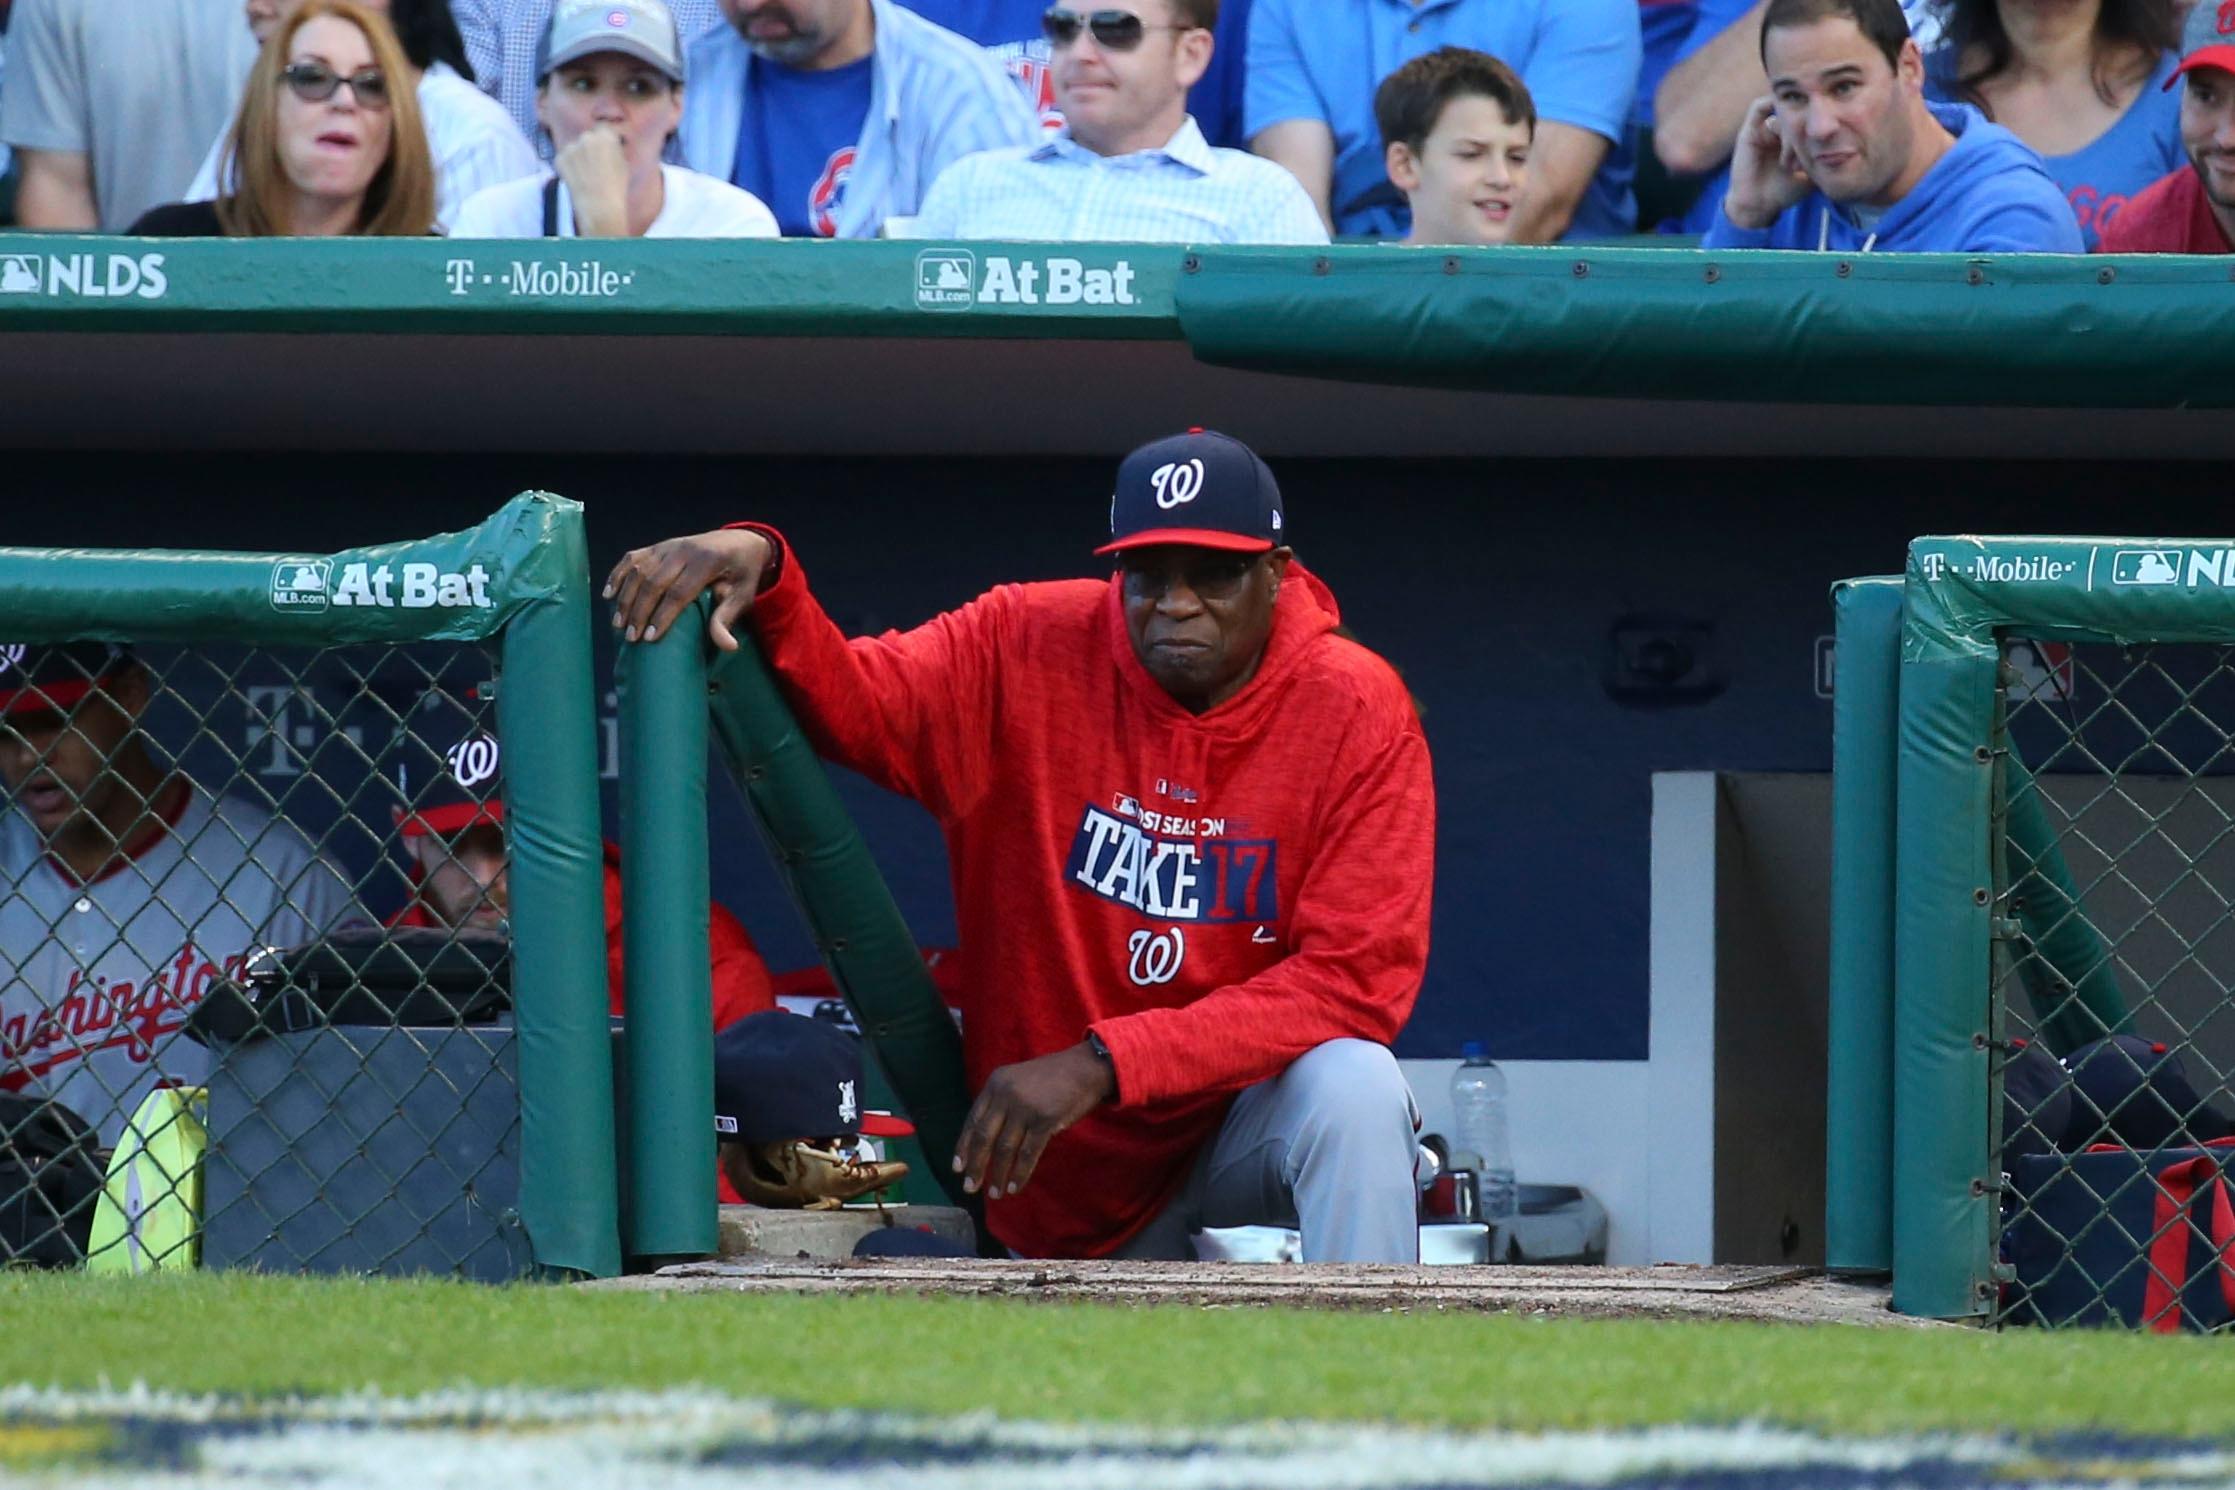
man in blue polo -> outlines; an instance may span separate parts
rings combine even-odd
[[[745,189],[771,207],[786,237],[876,237],[888,218],[914,216],[935,177],[954,161],[978,151],[1034,143],[1041,133],[1037,117],[999,63],[978,46],[888,0],[719,0],[727,25],[707,33],[689,49],[690,78],[680,133],[685,164]]]
[[[986,152],[957,163],[937,180],[912,230],[924,237],[1192,243],[1309,244],[1327,241],[1315,207],[1293,175],[1275,163],[1244,152],[1211,147],[1187,109],[1190,89],[1212,61],[1220,0],[1079,0],[1047,9],[1042,22],[1053,52],[1056,101],[1067,123],[1039,146]]]
[[[1372,101],[1380,81],[1409,60],[1445,46],[1466,47],[1496,57],[1520,74],[1537,106],[1540,124],[1531,160],[1529,189],[1516,216],[1512,242],[1544,244],[1565,236],[1600,237],[1630,232],[1634,218],[1629,157],[1609,161],[1626,130],[1642,52],[1637,0],[1257,0],[1251,20],[1245,83],[1245,127],[1254,150],[1288,167],[1302,182],[1336,235],[1401,238],[1410,222],[1403,196],[1389,180]]]

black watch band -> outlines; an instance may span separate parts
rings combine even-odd
[[[1110,1067],[1114,1074],[1114,1059],[1105,1043],[1096,1031],[1089,1029],[1084,1036],[1085,1043],[1092,1054]]]

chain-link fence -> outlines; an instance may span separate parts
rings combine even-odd
[[[2073,643],[2005,634],[1997,719],[1994,866],[1996,1143],[2001,1155],[2001,1320],[2022,1324],[2131,1324],[2162,1331],[2235,1329],[2235,1214],[2228,1187],[2229,1113],[2235,1110],[2235,649],[2222,645]]]
[[[548,498],[522,498],[478,530],[356,558],[1,554],[0,629],[43,639],[0,643],[0,1248],[8,1260],[119,1270],[190,1266],[510,1278],[540,1268],[606,1273],[618,1269],[612,1091],[579,509]]]

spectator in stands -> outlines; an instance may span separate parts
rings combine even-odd
[[[16,0],[8,25],[8,85],[0,95],[0,142],[14,148],[19,175],[16,214],[22,227],[69,231],[121,231],[151,206],[176,199],[192,178],[201,149],[231,118],[256,51],[239,22],[238,0],[170,0],[161,4],[128,4],[115,0]]]
[[[1924,96],[1924,62],[1896,0],[1770,0],[1760,42],[1772,93],[1751,105],[1735,145],[1730,185],[1704,243],[1710,247],[1963,252],[2080,252],[2080,232],[2063,195],[2032,149],[1967,105],[1929,105]]]
[[[2204,0],[2191,9],[2183,39],[2182,56],[2173,82],[2183,84],[2178,126],[2188,163],[2134,196],[2102,231],[2099,248],[2106,252],[2235,253],[2235,8],[2215,0]]]
[[[539,48],[553,18],[554,0],[452,0],[452,6],[476,84],[502,104],[543,160],[554,154],[549,139],[538,134]],[[716,0],[668,0],[684,53],[705,33],[723,24]]]
[[[1219,0],[1094,0],[1091,12],[1061,4],[1045,12],[1044,23],[1054,56],[1056,101],[1067,123],[1044,143],[973,154],[941,173],[912,228],[918,236],[1140,242],[1325,243],[1327,232],[1297,179],[1277,164],[1240,151],[1211,147],[1186,109],[1190,86],[1203,75],[1212,55]]]
[[[414,91],[401,85],[409,68],[387,22],[352,0],[304,0],[268,37],[252,72],[228,140],[240,183],[235,191],[214,201],[180,202],[148,210],[129,231],[149,236],[425,236],[434,230],[435,177]]]
[[[1710,178],[1695,191],[1692,213],[1674,225],[1689,233],[1703,232],[1713,219],[1728,185],[1727,172],[1732,143],[1750,103],[1768,89],[1759,51],[1761,24],[1770,0],[1699,0],[1688,31],[1656,85],[1652,120],[1654,148],[1661,166],[1673,177]],[[1938,21],[1927,0],[1901,0],[1919,48],[1929,54],[1938,42]]]
[[[1942,0],[1946,45],[1926,57],[1928,99],[1970,103],[2035,149],[2066,194],[2089,247],[2134,193],[2183,164],[2179,128],[2180,102],[2167,91],[2174,75],[2178,30],[2169,0]]]
[[[438,226],[448,228],[463,200],[482,188],[535,173],[539,162],[526,137],[499,105],[473,85],[471,71],[447,0],[362,0],[367,9],[385,14],[397,36],[406,64],[406,79],[415,94],[435,171]],[[186,196],[187,201],[214,200],[218,195],[221,169],[229,186],[237,188],[239,175],[222,160],[230,135],[216,140]],[[259,44],[302,0],[247,0],[247,25]]]
[[[1535,106],[1524,82],[1499,59],[1467,49],[1448,46],[1408,62],[1383,81],[1375,96],[1376,118],[1385,143],[1388,177],[1406,195],[1412,224],[1406,242],[1423,245],[1484,245],[1510,242],[1520,200],[1525,191],[1536,124]]]
[[[509,914],[509,855],[501,796],[502,752],[496,736],[486,728],[481,705],[430,690],[408,714],[387,774],[405,801],[397,809],[398,834],[409,860],[413,897],[388,924],[503,930]],[[748,933],[729,910],[714,904],[709,925],[714,1021],[717,1029],[749,1014],[777,1007],[770,976]],[[605,844],[603,880],[610,1012],[624,1013],[623,901],[619,849]]]
[[[1629,232],[1634,220],[1627,177],[1605,167],[1625,131],[1642,54],[1635,0],[1448,0],[1432,6],[1382,0],[1258,0],[1251,22],[1245,83],[1247,127],[1253,149],[1289,167],[1302,181],[1330,227],[1338,234],[1401,237],[1407,228],[1403,196],[1388,178],[1372,101],[1381,78],[1403,62],[1444,45],[1464,46],[1501,58],[1526,80],[1540,116],[1529,188],[1512,231],[1513,242],[1531,243]]]
[[[13,810],[0,815],[0,1089],[56,1098],[98,1130],[105,1146],[114,1145],[141,1098],[163,1081],[197,1084],[209,1075],[209,1053],[177,1035],[216,979],[238,975],[261,947],[298,945],[361,915],[346,884],[299,830],[245,799],[210,794],[155,754],[142,724],[158,685],[129,649],[84,643],[0,646],[0,776]]]
[[[460,239],[550,236],[620,237],[775,237],[779,228],[764,203],[727,182],[662,161],[684,109],[684,60],[671,14],[661,0],[560,0],[549,27],[538,69],[537,116],[558,150],[552,168],[480,192],[462,208],[452,234]]]
[[[983,150],[1038,142],[1039,119],[997,62],[981,48],[888,0],[720,0],[731,26],[710,32],[689,50],[693,87],[684,109],[681,140],[686,164],[745,189],[769,204],[786,236],[876,237],[888,218],[915,216],[936,177],[959,158]]]
[[[989,49],[1019,84],[1048,133],[1060,128],[1064,118],[1055,100],[1053,52],[1045,36],[1042,18],[1051,0],[901,0],[908,9]],[[1251,0],[1221,0],[1210,67],[1189,89],[1187,109],[1211,146],[1240,148],[1247,144],[1242,128],[1242,73]]]

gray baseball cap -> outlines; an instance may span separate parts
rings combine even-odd
[[[584,57],[606,52],[623,54],[645,62],[680,84],[685,80],[685,62],[675,22],[665,0],[555,0],[551,20],[538,44],[535,73],[539,85],[554,69]]]

